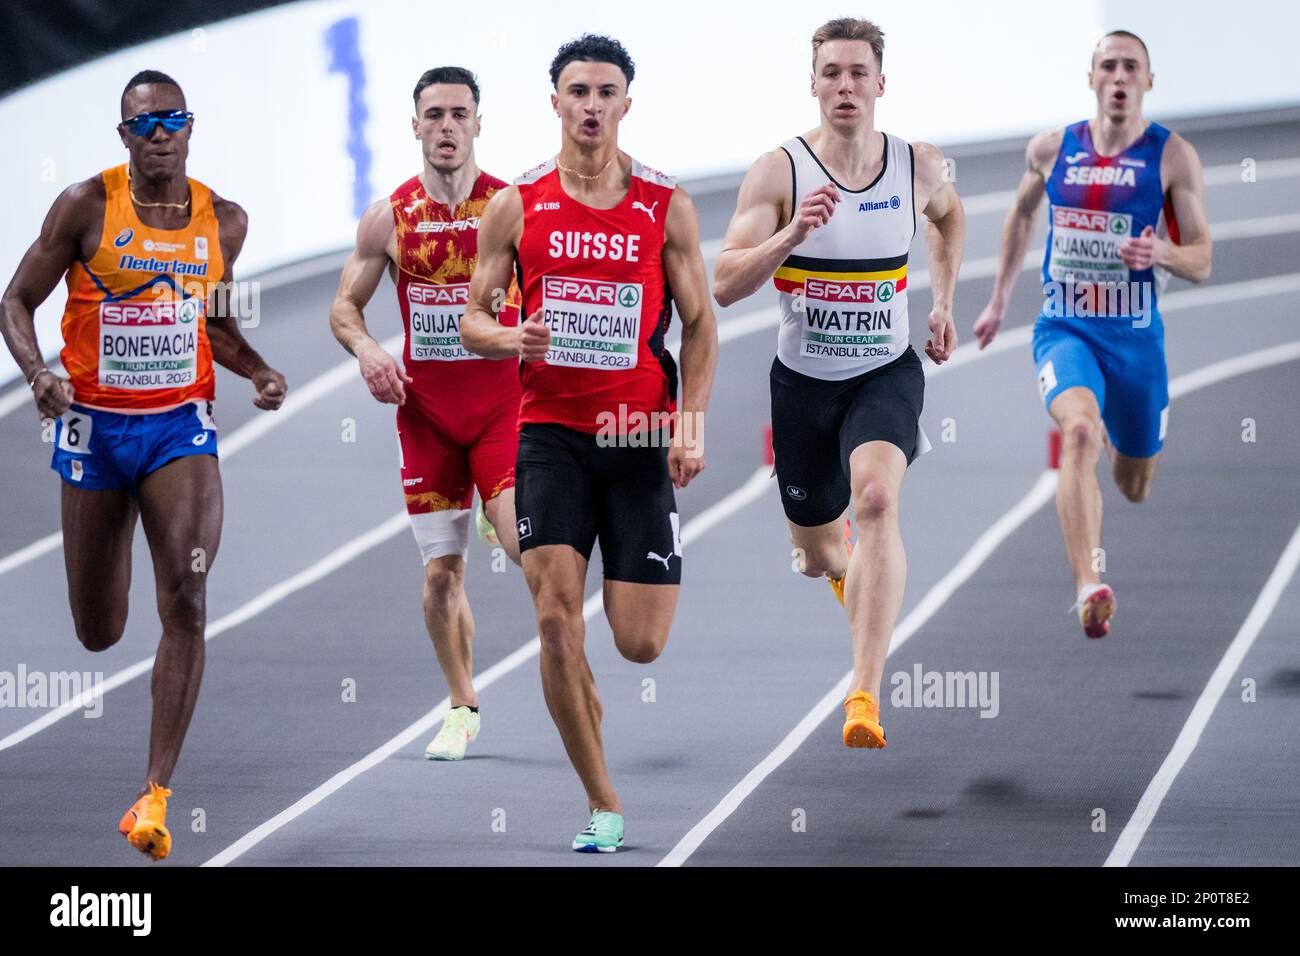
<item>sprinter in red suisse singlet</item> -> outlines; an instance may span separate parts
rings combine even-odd
[[[518,254],[525,316],[540,309],[553,337],[545,362],[524,363],[520,423],[553,423],[591,434],[601,429],[601,414],[617,414],[623,405],[630,422],[638,412],[654,422],[654,414],[674,411],[677,386],[676,363],[664,346],[673,307],[662,259],[667,208],[676,183],[672,178],[633,160],[631,184],[623,203],[603,211],[570,199],[562,187],[554,158],[516,180],[525,210]]]

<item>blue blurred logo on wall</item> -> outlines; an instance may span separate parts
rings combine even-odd
[[[368,116],[364,98],[365,78],[364,64],[359,47],[359,20],[355,17],[348,17],[332,24],[325,30],[325,40],[330,56],[328,71],[342,73],[348,81],[348,135],[345,147],[354,167],[353,196],[354,215],[359,218],[370,203],[371,191],[369,178],[372,156],[365,139],[365,123]]]

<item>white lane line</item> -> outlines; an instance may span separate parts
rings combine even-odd
[[[853,673],[851,669],[804,717],[786,737],[718,803],[710,813],[692,828],[660,862],[659,866],[681,866],[713,831],[727,819],[751,793],[797,749],[841,705]],[[891,654],[922,625],[1013,531],[1052,497],[1056,482],[1055,472],[1045,472],[1027,495],[983,534],[950,572],[934,586],[896,629],[889,649]],[[1300,359],[1300,340],[1224,360],[1177,377],[1170,384],[1171,399],[1248,372]]]
[[[315,583],[362,554],[379,545],[410,525],[404,509],[381,524],[350,540],[307,568],[269,588],[236,609],[208,625],[205,631],[205,641],[210,641],[226,631],[238,626],[293,594]],[[88,704],[78,698],[50,711],[0,740],[0,752],[16,745],[61,720],[84,709]],[[152,669],[154,660],[153,655],[115,673],[104,682],[98,696],[121,686]]]
[[[1103,865],[1109,867],[1128,866],[1176,778],[1196,747],[1218,704],[1223,697],[1230,681],[1266,623],[1300,564],[1300,525],[1298,525],[1245,620],[1208,681],[1167,756],[1144,792],[1137,806]]]
[[[219,440],[219,458],[224,463],[253,442],[293,418],[328,394],[359,376],[354,359],[347,359],[298,388],[291,388],[281,408],[274,412],[262,412],[226,437]],[[59,531],[47,535],[27,546],[0,559],[0,576],[62,546],[63,534]],[[403,336],[399,335],[386,340],[380,344],[386,351],[399,353],[403,345]]]
[[[206,861],[202,866],[224,866],[233,861],[361,775],[430,732],[450,709],[450,697],[443,699],[436,707],[360,760],[340,771],[288,807]],[[773,485],[767,465],[756,470],[746,482],[687,522],[682,531],[683,546],[695,541],[720,523],[760,497]],[[540,653],[539,638],[534,638],[480,674],[474,681],[475,688],[480,692]],[[588,621],[600,611],[603,602],[602,589],[598,588],[583,601],[583,618]]]
[[[1057,482],[1056,471],[1044,471],[1028,493],[983,533],[948,573],[935,584],[896,628],[890,644],[889,653],[896,651],[940,609],[958,588],[970,578],[1005,540],[1045,503],[1053,497]],[[681,866],[715,829],[830,716],[842,705],[853,673],[850,669],[837,683],[796,725],[777,746],[756,766],[698,823],[689,831],[657,865],[668,867]]]

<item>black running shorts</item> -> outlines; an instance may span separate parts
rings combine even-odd
[[[519,543],[522,552],[544,545],[568,545],[589,561],[595,541],[600,542],[605,579],[648,584],[681,584],[680,531],[673,486],[667,469],[667,434],[642,434],[642,441],[656,440],[660,447],[634,447],[621,435],[619,445],[598,445],[598,436],[554,424],[527,423],[521,427],[516,470],[516,508]]]
[[[775,358],[771,371],[771,413],[776,470],[784,510],[791,523],[809,528],[834,521],[844,513],[851,500],[849,460],[852,452],[863,443],[886,440],[900,448],[910,465],[919,452],[919,417],[923,407],[924,375],[919,357],[910,346],[898,358],[885,365],[842,381],[821,380],[793,371]]]

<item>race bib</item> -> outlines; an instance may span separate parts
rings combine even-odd
[[[70,408],[61,415],[61,426],[59,430],[58,447],[67,452],[75,454],[89,454],[93,427],[93,418],[88,414]]]
[[[445,284],[431,284],[410,282],[407,287],[410,321],[410,357],[412,361],[457,361],[482,358],[466,349],[461,343],[460,326],[468,299],[469,283]]]
[[[836,280],[807,277],[803,286],[800,355],[811,358],[834,359],[876,359],[898,353],[906,336],[906,292],[899,290],[897,279],[865,280]]]
[[[1071,281],[1080,284],[1100,284],[1129,282],[1129,270],[1118,254],[1118,247],[1132,234],[1132,218],[1131,214],[1052,206],[1052,239],[1049,263],[1049,274],[1053,281],[1064,283]]]
[[[101,385],[123,389],[136,390],[181,387],[193,384],[197,379],[197,365],[199,320],[203,307],[200,298],[190,297],[176,300],[146,299],[101,302],[100,306],[98,378]]]
[[[607,371],[636,368],[638,360],[643,286],[638,283],[547,276],[543,278],[543,320],[551,330],[551,344],[544,359],[549,365],[578,367]]]

